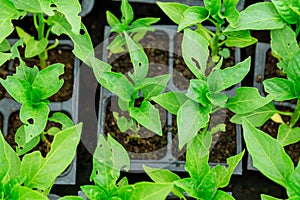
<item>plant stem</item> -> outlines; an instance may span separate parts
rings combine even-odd
[[[296,124],[300,117],[300,101],[298,98],[297,103],[297,105],[296,106],[293,114],[290,121],[290,125],[288,126],[292,127]]]
[[[44,133],[41,134],[41,139],[43,143],[47,144],[47,146],[51,147],[51,143],[49,141],[46,137]]]
[[[47,38],[49,34],[49,30],[47,31],[46,36],[45,38],[45,23],[44,18],[42,13],[39,13],[38,16],[38,29],[37,27],[38,35],[38,40],[44,39],[44,38],[48,39]],[[46,62],[48,58],[48,53],[46,49],[45,51],[40,54],[39,55],[40,62],[40,66],[43,70],[46,66]]]
[[[214,57],[218,55],[219,39],[220,34],[220,30],[221,26],[218,24],[216,24],[216,32],[213,38],[213,42],[211,48],[212,52],[211,56]]]

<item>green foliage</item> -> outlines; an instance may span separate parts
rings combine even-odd
[[[190,27],[196,27],[195,32],[202,36],[209,45],[211,51],[210,53],[215,63],[219,61],[220,57],[228,58],[230,55],[229,49],[223,46],[224,45],[228,47],[234,46],[237,47],[245,47],[250,45],[256,43],[256,39],[250,36],[250,30],[245,30],[241,31],[229,30],[223,32],[227,23],[231,26],[235,27],[235,25],[238,21],[240,15],[236,7],[238,0],[230,1],[218,1],[204,1],[204,7],[200,6],[188,6],[183,4],[170,2],[158,2],[157,4],[170,19],[178,25],[178,31],[181,31]],[[203,22],[210,22],[215,29],[215,32],[203,26]],[[192,39],[196,39],[195,35]]]
[[[123,32],[127,31],[126,32],[135,42],[139,42],[144,36],[148,31],[153,31],[155,30],[151,25],[159,21],[159,18],[150,18],[152,17],[141,18],[134,20],[134,13],[132,8],[128,1],[129,0],[122,0],[121,5],[121,10],[122,16],[120,21],[114,14],[113,14],[109,11],[106,12],[106,16],[107,20],[108,23],[111,28],[110,32],[117,33],[117,35],[107,48],[113,53],[119,53],[124,52],[126,47],[123,46],[126,44],[126,40],[124,36],[123,37]]]
[[[222,60],[207,73],[208,50],[207,41],[200,35],[189,29],[185,29],[184,32],[183,43],[182,47],[183,57],[188,67],[197,78],[190,80],[190,84],[187,93],[179,92],[170,92],[153,97],[152,100],[156,102],[173,114],[177,115],[179,146],[180,149],[186,144],[193,140],[194,137],[199,133],[206,132],[208,128],[210,119],[210,115],[219,109],[227,107],[233,107],[232,102],[227,102],[228,96],[220,92],[240,82],[250,70],[250,58],[231,67],[220,69],[222,62]],[[270,97],[269,103],[272,99]]]
[[[129,129],[136,135],[139,129],[139,124],[159,135],[162,135],[162,128],[158,109],[151,104],[151,99],[164,91],[171,76],[169,75],[162,75],[151,78],[147,77],[149,66],[148,58],[140,45],[133,41],[128,34],[124,32],[126,41],[129,51],[131,60],[133,64],[133,72],[128,74],[129,78],[127,78],[123,73],[110,72],[111,66],[106,67],[110,70],[102,72],[100,68],[94,68],[95,75],[99,83],[104,87],[113,93],[118,96],[118,105],[121,110],[128,113],[131,118],[127,119],[123,116],[118,116],[120,115],[114,112],[114,117],[116,118],[119,129],[123,132]],[[141,105],[139,106],[135,106],[136,100],[143,98]]]
[[[35,147],[41,139],[46,143],[44,135],[47,134],[44,130],[48,120],[48,116],[50,112],[49,105],[50,103],[48,98],[55,94],[62,86],[65,81],[58,78],[64,72],[64,68],[63,64],[54,64],[40,71],[36,66],[32,68],[26,66],[21,60],[20,66],[16,67],[16,73],[4,79],[0,79],[0,81],[3,86],[14,99],[22,105],[20,111],[20,119],[23,124],[16,132],[15,140],[18,145],[16,150],[19,155],[21,155],[29,151]],[[63,129],[74,125],[72,122],[66,115],[58,113],[51,119],[63,125]]]
[[[209,151],[211,146],[212,138],[211,134],[209,132],[205,132],[197,135],[189,144],[187,148],[186,163],[185,168],[191,177],[181,179],[174,173],[164,169],[155,169],[145,166],[144,165],[144,169],[153,181],[157,183],[174,183],[174,186],[172,192],[177,196],[183,199],[186,199],[183,193],[184,191],[190,196],[197,199],[235,199],[223,191],[217,189],[226,187],[229,184],[230,178],[234,170],[234,169],[242,158],[244,151],[238,155],[228,158],[227,161],[228,167],[218,165],[210,169],[210,166],[208,165]]]
[[[39,150],[25,155],[21,161],[16,153],[5,140],[1,132],[0,136],[0,150],[1,154],[0,165],[0,189],[1,199],[48,199],[47,196],[55,180],[69,165],[72,161],[76,153],[77,146],[80,140],[82,126],[81,124],[73,126],[57,133],[54,137],[51,149],[45,158],[41,156]]]

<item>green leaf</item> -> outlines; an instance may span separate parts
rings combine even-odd
[[[293,7],[299,10],[300,6],[300,2],[299,1],[287,0],[272,0],[272,2],[275,7],[280,15],[287,23],[292,24],[297,24],[295,23],[299,22],[299,16],[293,11],[292,7]]]
[[[19,145],[16,148],[17,155],[22,155],[26,153],[32,149],[38,144],[40,140],[40,136],[38,135],[33,138],[28,142],[26,142],[26,138],[25,127],[27,125],[22,125],[22,126],[18,128],[16,133],[15,136],[15,142]],[[28,136],[28,133],[27,134]]]
[[[124,32],[126,40],[130,55],[130,58],[134,68],[134,72],[133,74],[129,73],[130,78],[132,79],[135,84],[136,82],[144,79],[148,73],[149,67],[148,59],[143,49],[140,45],[136,43],[128,36],[126,32]]]
[[[128,2],[128,0],[122,0],[121,5],[122,18],[121,21],[127,23],[125,24],[130,24],[130,23],[133,19],[134,18],[134,14],[133,10],[131,6]]]
[[[296,98],[296,95],[294,89],[294,84],[292,81],[282,78],[273,78],[265,80],[264,79],[263,83],[265,91],[271,95],[275,101],[283,101],[290,100]]]
[[[139,27],[146,27],[150,26],[155,23],[159,21],[161,19],[159,18],[146,17],[144,18],[140,18],[131,23],[131,26],[136,28]]]
[[[119,23],[120,23],[120,22],[116,16],[109,11],[106,11],[106,18],[108,23],[110,27],[112,27]]]
[[[247,120],[243,120],[242,124],[243,128],[245,142],[248,150],[253,160],[253,165],[262,173],[267,177],[281,186],[286,187],[288,178],[294,171],[294,166],[292,161],[290,157],[286,154],[284,149],[280,143],[275,139],[263,132],[253,127]],[[274,156],[274,152],[276,152],[276,156]]]
[[[200,6],[192,6],[194,7],[190,7],[184,11],[183,16],[180,21],[180,22],[178,26],[178,31],[182,31],[185,28],[194,25],[198,24],[204,21],[209,17],[209,13],[208,10]]]
[[[50,16],[54,14],[53,12],[53,8],[51,6],[51,1],[47,0],[42,1],[38,0],[33,0],[29,2],[24,1],[20,0],[10,0],[14,5],[17,9],[26,11],[32,13],[44,13]]]
[[[284,28],[285,24],[281,17],[278,13],[275,8],[271,2],[260,2],[251,5],[241,12],[240,11],[240,16],[237,24],[232,25],[228,26],[225,32],[228,31],[249,30],[268,30],[279,29]],[[263,12],[260,11],[263,10]]]
[[[59,123],[62,125],[62,130],[67,129],[65,128],[69,128],[73,126],[74,126],[74,124],[72,120],[72,119],[69,118],[68,115],[65,114],[61,112],[56,112],[49,118],[48,119],[49,121]]]
[[[281,29],[271,30],[271,48],[274,54],[278,55],[284,60],[289,61],[299,50],[300,49],[297,41],[295,33],[290,27],[286,26],[285,27]]]
[[[42,70],[38,73],[34,80],[32,84],[32,88],[37,90],[39,93],[41,99],[43,100],[48,98],[57,93],[62,86],[64,82],[64,80],[59,78],[64,72],[64,65],[60,63],[56,63],[58,64],[53,64]]]
[[[217,190],[217,191],[213,199],[211,200],[221,200],[219,199],[226,200],[234,200],[235,198],[229,194],[221,190]]]
[[[176,186],[181,188],[190,196],[196,198],[201,198],[197,196],[197,191],[199,191],[199,182],[198,184],[197,180],[190,178],[183,178],[183,179],[176,181],[175,184]]]
[[[257,88],[247,87],[241,87],[236,89],[236,96],[230,98],[226,106],[228,109],[235,113],[239,114],[243,114],[248,113],[257,109],[267,104],[273,100],[270,96],[264,97],[262,97],[259,93]]]
[[[221,92],[221,91],[226,89],[238,83],[240,83],[250,70],[250,64],[251,60],[249,56],[248,58],[232,67],[228,67],[224,69],[216,69],[210,73],[210,74],[207,79],[207,81],[210,92],[215,93]]]
[[[188,100],[182,105],[178,111],[177,116],[178,131],[179,149],[182,149],[184,145],[193,140],[193,139],[197,134],[200,129],[206,126],[209,121],[209,114],[211,110],[211,107],[204,107],[197,103],[191,100]]]
[[[14,28],[12,21],[20,18],[26,15],[26,12],[19,10],[15,7],[11,1],[4,0],[0,0],[1,10],[2,10],[0,18],[0,44],[5,39],[13,32]]]
[[[138,182],[137,184],[125,186],[119,189],[118,192],[118,196],[122,199],[139,200],[143,199],[152,200],[164,200],[171,191],[173,187],[173,184],[169,183],[160,183],[142,182]]]
[[[185,29],[184,32],[182,44],[182,52],[184,60],[186,64],[193,74],[199,79],[204,79],[202,78],[206,76],[204,74],[206,70],[206,66],[208,58],[209,53],[208,46],[208,41],[199,34],[189,29]],[[197,67],[198,64],[200,68]]]
[[[188,145],[186,156],[186,163],[185,168],[188,173],[189,173],[190,177],[196,179],[200,183],[205,176],[209,173],[210,169],[208,162],[209,157],[209,153],[212,141],[212,137],[210,133],[206,132],[199,134],[196,135],[192,141]]]
[[[46,126],[49,112],[50,112],[48,105],[42,102],[39,103],[34,105],[30,103],[32,102],[27,101],[22,104],[22,106],[20,110],[20,119],[23,123],[25,125],[24,129],[25,133],[25,143],[27,143],[37,136],[41,133],[42,133]]]
[[[11,55],[11,53],[6,53],[0,52],[0,66],[2,66],[6,61],[10,59]]]
[[[46,50],[48,44],[48,40],[46,38],[42,38],[42,39],[38,41],[33,38],[35,37],[31,37],[27,42],[25,50],[25,57],[27,58],[31,58],[38,55],[42,53]]]
[[[243,48],[251,45],[256,43],[258,40],[255,38],[251,37],[250,32],[249,30],[241,30],[239,31],[226,32],[224,33],[226,36],[225,45],[228,47],[238,47]]]
[[[299,200],[300,192],[300,164],[298,164],[294,171],[291,175],[288,180],[288,185],[286,189],[287,189],[288,196],[291,197],[295,197],[295,200],[298,198]],[[292,199],[294,198],[290,198]]]
[[[34,68],[28,67],[25,65],[21,65],[16,68],[16,72],[13,76],[13,77],[26,81],[30,84],[32,84],[34,81],[36,77],[39,72],[38,68],[36,66],[32,67]]]
[[[100,187],[107,192],[110,192],[115,187],[117,179],[119,178],[121,166],[128,170],[130,166],[129,158],[123,146],[117,142],[109,135],[108,137],[108,141],[105,140],[104,136],[100,134],[98,140],[97,147],[93,156],[93,170],[90,179],[94,181],[96,185]]]
[[[124,116],[120,117],[119,118],[119,113],[115,112],[113,112],[113,115],[114,117],[117,121],[118,128],[119,128],[121,132],[125,132],[131,127],[135,125],[135,124],[131,118],[128,122],[127,120]]]
[[[158,5],[162,10],[171,20],[177,24],[179,24],[182,18],[183,18],[183,14],[189,7],[188,5],[180,4],[181,3],[169,2],[157,2]]]
[[[167,110],[171,113],[175,115],[176,115],[181,105],[183,105],[189,98],[182,92],[167,92],[151,98],[151,100],[152,100],[157,103],[161,106]]]
[[[0,155],[1,153],[0,160],[0,179],[2,184],[5,184],[12,179],[19,176],[20,175],[20,171],[17,169],[20,169],[21,162],[19,158],[15,152],[11,147],[5,140],[3,135],[1,131],[0,132]]]
[[[146,87],[145,87],[141,89],[144,99],[147,100],[151,99],[151,98],[156,96],[160,94],[160,93],[164,91],[171,77],[171,75],[169,74],[165,74],[167,75],[156,76],[152,78],[151,79],[155,81],[155,83]]]
[[[225,9],[225,10],[223,14],[223,18],[224,16],[230,24],[236,24],[238,22],[239,16],[239,12],[236,7],[239,1],[237,0],[225,0],[223,1],[223,5]]]
[[[24,156],[22,161],[20,170],[21,172],[21,176],[27,176],[24,186],[37,189],[46,190],[51,187],[55,180],[68,166],[72,161],[76,153],[76,149],[80,139],[82,124],[77,125],[62,131],[54,137],[50,151],[45,158],[42,157],[40,152],[38,151],[28,154]]]
[[[221,12],[222,8],[222,4],[221,0],[205,0],[203,1],[205,6],[205,7],[209,12],[211,16],[217,15]]]
[[[226,103],[228,99],[228,95],[220,93],[211,93],[209,97],[208,98],[212,104],[220,107],[223,108],[226,106]]]
[[[126,78],[126,76],[121,73],[111,72],[106,72],[99,74],[94,71],[96,78],[101,85],[110,91],[115,94],[120,98],[124,100],[131,100],[131,97],[134,91],[134,88],[130,81]]]
[[[81,18],[79,15],[79,14],[81,11],[81,6],[78,0],[67,0],[63,1],[59,0],[51,0],[51,4],[55,4],[55,9],[64,15],[67,21],[68,21],[72,28],[72,32],[79,34],[81,27]],[[72,5],[72,9],[70,9],[70,5]]]
[[[288,67],[286,71],[288,79],[294,82],[294,90],[296,94],[297,98],[300,98],[300,75],[299,77],[300,71],[300,49],[290,60]]]
[[[261,195],[261,200],[282,200],[268,195],[262,194]]]
[[[84,200],[84,198],[77,196],[66,196],[59,198],[59,200]]]
[[[10,50],[10,45],[7,39],[4,39],[0,44],[0,52],[5,52]]]
[[[12,191],[10,191],[10,194],[13,199],[31,199],[48,200],[48,198],[44,195],[38,191],[36,191],[31,188],[26,187],[22,186],[20,186],[12,188]]]
[[[120,35],[119,35],[115,37],[112,42],[108,45],[107,49],[108,49],[113,53],[120,53],[125,51],[124,47],[122,46],[126,44],[126,40]]]
[[[162,130],[160,118],[159,114],[159,110],[153,106],[150,102],[146,101],[144,101],[139,108],[135,108],[135,107],[129,109],[130,116],[136,120],[137,122],[146,128],[161,136],[162,136]]]
[[[281,124],[279,127],[277,138],[278,141],[284,146],[295,143],[299,141],[300,141],[300,127],[298,127],[292,128],[285,124]]]
[[[101,188],[95,185],[84,185],[80,187],[80,188],[88,198],[89,199],[95,199],[102,200],[109,199],[106,193],[106,191],[105,191]]]
[[[186,96],[195,101],[199,103],[204,106],[209,105],[210,103],[209,98],[208,100],[207,96],[210,96],[210,92],[208,88],[207,82],[202,80],[196,79],[192,79],[191,81],[190,79],[190,84],[188,89],[187,92]]]
[[[248,120],[254,127],[258,127],[261,126],[276,113],[280,112],[277,110],[272,102],[271,102],[267,104],[266,105],[255,110],[247,113],[241,114],[236,114],[229,120],[233,123],[238,124],[242,124],[242,121],[244,118]]]
[[[148,176],[155,182],[158,183],[171,183],[175,181],[180,180],[180,177],[176,174],[166,169],[157,169],[148,167],[144,165],[143,167]],[[183,192],[184,192],[183,190],[175,185],[174,186],[172,190],[172,193],[177,196],[181,198],[184,198]]]

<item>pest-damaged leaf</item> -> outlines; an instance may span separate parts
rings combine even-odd
[[[242,122],[244,137],[248,151],[252,157],[253,161],[253,165],[262,173],[267,177],[281,186],[286,187],[287,185],[287,181],[290,176],[294,170],[294,166],[292,161],[290,157],[286,154],[284,149],[277,139],[275,139],[270,136],[262,131],[258,130],[245,119]],[[274,152],[276,152],[276,156],[274,156]]]
[[[199,79],[204,79],[205,75],[204,74],[206,70],[206,66],[209,53],[208,46],[208,41],[199,34],[195,32],[190,29],[185,29],[184,32],[182,44],[182,52],[184,60],[186,64],[193,74]]]
[[[188,6],[183,4],[172,2],[157,2],[158,5],[163,11],[171,20],[177,24],[179,24],[182,18],[183,18],[183,13],[190,7]]]
[[[257,109],[267,104],[272,101],[272,97],[268,96],[266,97],[262,97],[259,93],[257,88],[245,87],[241,87],[236,89],[236,96],[230,98],[226,106],[228,109],[235,113],[239,114],[243,114],[248,113]]]
[[[77,125],[62,131],[54,137],[50,151],[45,158],[42,157],[40,152],[38,151],[28,154],[24,156],[22,161],[20,170],[22,176],[28,176],[24,183],[24,187],[25,186],[32,188],[36,188],[44,191],[51,187],[55,180],[68,166],[72,161],[76,153],[76,149],[80,139],[82,124]]]
[[[176,115],[181,105],[183,105],[189,98],[182,92],[166,92],[168,93],[163,93],[157,96],[150,98],[171,113],[175,115]]]
[[[126,22],[124,23],[128,24],[132,21],[134,17],[134,13],[132,8],[130,4],[129,5],[128,0],[122,0],[121,5],[122,18],[122,22]]]
[[[188,100],[180,107],[177,114],[178,134],[179,145],[179,149],[182,149],[184,145],[193,140],[193,139],[197,134],[200,129],[206,126],[209,121],[209,114],[211,110],[211,106],[207,106],[205,107],[191,100]]]
[[[27,125],[23,125],[17,129],[15,136],[15,142],[19,145],[16,148],[17,155],[22,155],[26,153],[32,149],[38,144],[40,140],[40,136],[38,135],[30,139],[30,141],[26,142],[26,135],[31,134],[32,133],[28,133],[26,134],[25,130],[25,126]]]
[[[130,116],[136,120],[139,124],[161,136],[162,134],[162,130],[160,118],[159,114],[159,110],[153,106],[150,102],[146,101],[144,101],[139,108],[135,108],[135,107],[129,109]]]
[[[62,130],[63,130],[72,126],[74,126],[74,122],[73,124],[72,118],[71,120],[66,114],[59,112],[55,112],[52,116],[48,118],[48,120],[54,122],[58,123],[62,125]]]

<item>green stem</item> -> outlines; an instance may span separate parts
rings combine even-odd
[[[39,20],[38,26],[38,30],[37,28],[38,34],[38,40],[40,40],[44,38],[44,33],[45,25],[43,15],[44,14],[40,13],[38,15],[38,22]]]
[[[219,24],[217,24],[216,27],[216,32],[213,38],[213,42],[211,47],[212,53],[212,55],[210,56],[214,57],[218,55],[219,40],[220,32],[220,28],[221,28]]]
[[[45,51],[38,55],[40,60],[40,65],[41,69],[42,69],[46,68],[47,64],[46,66],[46,62],[48,58],[48,53],[46,49]]]
[[[37,15],[35,14],[33,14],[34,25],[36,29],[37,31],[39,27],[39,26],[37,22]]]
[[[297,105],[296,106],[293,114],[290,121],[290,125],[288,126],[292,127],[296,124],[300,117],[300,101],[298,98],[297,103]]]

